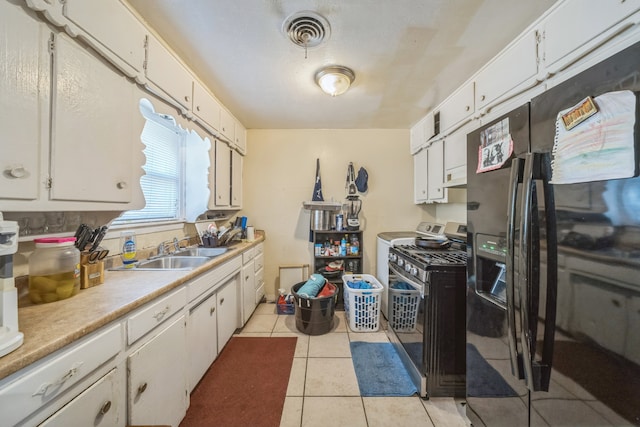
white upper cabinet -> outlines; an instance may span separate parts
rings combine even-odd
[[[446,137],[444,141],[444,186],[448,187],[453,186],[466,185],[467,160],[466,133],[463,129]]]
[[[139,114],[134,93],[135,85],[94,54],[61,33],[55,38],[53,75],[53,104],[52,127],[51,170],[52,180],[50,198],[54,200],[110,202],[127,203],[132,200],[132,187],[140,185],[132,180],[133,169],[132,162],[134,151],[141,148],[139,137],[142,128],[134,132],[134,120]]]
[[[428,180],[427,184],[428,190],[428,200],[434,202],[447,202],[447,192],[444,186],[444,140],[436,140],[428,147],[428,163],[427,170]]]
[[[192,105],[192,94],[193,78],[189,71],[182,64],[169,50],[165,48],[159,40],[152,36],[148,36],[146,75],[149,80],[168,95],[181,106],[187,110],[191,109]]]
[[[242,207],[242,180],[243,158],[239,153],[235,151],[231,151],[231,207],[238,208]]]
[[[220,129],[220,118],[222,109],[220,105],[204,86],[197,81],[193,81],[193,113],[207,124],[214,130],[219,131]]]
[[[470,120],[474,111],[474,83],[472,80],[461,87],[441,104],[439,109],[440,115],[440,128],[441,132],[447,132],[452,131],[458,126],[460,126]]]
[[[591,52],[595,48],[605,43],[633,24],[632,22],[620,23],[626,18],[640,9],[640,0],[611,0],[607,1],[599,0],[568,0],[563,2],[548,15],[542,22],[541,31],[543,35],[544,63],[546,75],[552,75],[561,71]]]
[[[38,120],[41,116],[41,106],[47,103],[48,92],[40,92],[39,88],[47,86],[42,81],[41,69],[50,67],[46,47],[48,31],[44,30],[45,26],[26,14],[20,6],[4,1],[0,3],[0,62],[2,69],[0,76],[0,150],[0,198],[7,199],[33,200],[38,198],[39,189],[40,163],[41,124]]]
[[[236,120],[235,123],[235,144],[236,148],[241,154],[245,155],[247,151],[246,142],[246,128],[240,122]]]
[[[427,175],[428,161],[428,151],[426,148],[413,155],[414,167],[414,203],[418,204],[426,202],[428,199]]]
[[[428,138],[425,133],[425,124],[430,116],[432,121],[433,119],[432,114],[427,116],[414,125],[410,130],[410,150],[411,154],[415,154],[425,145]]]
[[[226,109],[222,108],[220,116],[220,131],[223,137],[227,139],[230,142],[234,142],[235,136],[235,119]]]
[[[475,76],[475,100],[476,110],[480,112],[500,98],[513,96],[517,92],[521,92],[537,84],[538,61],[537,54],[537,31],[529,31],[496,57]]]
[[[231,150],[227,144],[216,139],[215,144],[215,150],[211,151],[216,153],[212,162],[215,166],[215,172],[209,174],[210,182],[210,189],[213,189],[211,198],[209,202],[209,209],[214,209],[222,207],[229,207],[230,203],[231,167]]]
[[[110,0],[65,0],[62,13],[71,21],[107,48],[120,59],[137,71],[142,73],[145,57],[144,43],[147,32],[144,27],[121,2]]]

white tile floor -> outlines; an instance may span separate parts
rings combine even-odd
[[[298,340],[281,421],[281,427],[311,427],[315,426],[330,427],[334,426],[365,427],[435,427],[464,427],[468,426],[463,406],[452,398],[433,398],[425,401],[418,396],[404,397],[361,397],[351,357],[349,341],[389,342],[385,332],[386,322],[382,321],[380,331],[375,333],[357,333],[350,331],[343,311],[337,311],[333,330],[325,335],[311,336],[299,332],[295,327],[295,315],[278,315],[275,304],[266,303],[258,306],[250,320],[240,332],[239,336],[297,336]]]

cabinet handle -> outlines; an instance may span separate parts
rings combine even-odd
[[[220,305],[222,305],[223,304],[225,299],[223,297],[220,301]]]
[[[470,106],[466,106],[465,109],[465,111],[469,111],[470,110]]]
[[[148,384],[145,381],[143,384],[139,385],[138,390],[137,389],[139,395],[145,392]]]
[[[245,281],[248,281],[249,280],[249,276],[248,275],[245,277]]]
[[[196,109],[199,113],[200,109],[200,106],[196,106]]]
[[[164,309],[154,314],[153,316],[158,322],[161,321],[164,316],[169,312],[170,308],[170,306],[166,306]]]
[[[216,309],[215,307],[211,307],[210,310],[210,315],[213,315]]]
[[[484,101],[486,99],[485,95],[482,95],[480,98],[481,101]]]
[[[62,377],[52,383],[46,383],[40,386],[32,395],[33,398],[38,395],[42,395],[43,397],[47,397],[47,393],[50,387],[54,387],[54,393],[59,390],[62,385],[68,380],[75,376],[78,372],[80,368],[83,364],[83,362],[75,362],[72,366]]]
[[[116,186],[117,186],[118,189],[126,189],[127,187],[127,183],[123,181],[119,181],[121,182],[118,182]]]
[[[106,401],[101,408],[99,413],[101,414],[99,415],[105,415],[110,409],[112,404],[111,401]]]
[[[24,168],[22,165],[18,166],[9,168],[5,171],[5,175],[6,175],[11,178],[15,178],[17,179],[21,178],[25,178],[29,176],[29,174]]]
[[[189,96],[185,96],[184,98],[186,102],[190,102],[190,97]]]

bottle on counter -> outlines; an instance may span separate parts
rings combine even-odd
[[[347,255],[346,246],[347,239],[347,235],[346,235],[341,239],[340,244],[340,254],[341,256],[345,256]]]

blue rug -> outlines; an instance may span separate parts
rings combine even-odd
[[[370,343],[357,341],[350,343],[352,358],[361,395],[366,397],[381,396],[411,396],[418,391],[410,378],[408,373],[396,351],[391,343]]]

